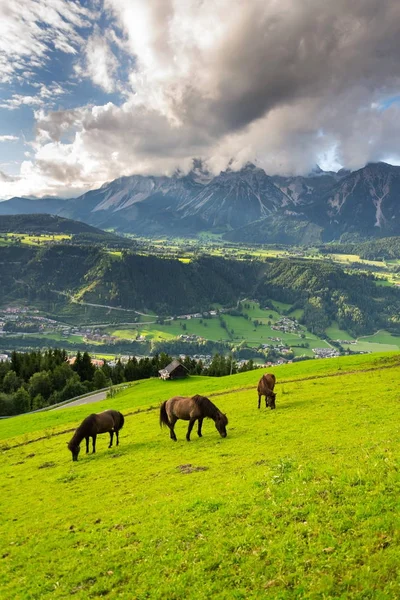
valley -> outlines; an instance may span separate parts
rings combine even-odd
[[[18,215],[0,218],[1,306],[1,352],[63,346],[71,353],[85,349],[98,356],[145,356],[160,352],[193,356],[207,362],[216,351],[231,355],[239,362],[251,359],[259,363],[275,363],[340,353],[399,349],[400,255],[396,237],[362,243],[325,244],[318,246],[294,246],[227,243],[220,235],[205,234],[190,238],[120,236],[90,227],[85,224],[47,215]]]

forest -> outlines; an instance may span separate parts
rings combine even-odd
[[[321,253],[355,254],[360,256],[360,258],[368,260],[391,260],[400,259],[400,237],[389,237],[378,239],[355,243],[332,243],[318,247]]]

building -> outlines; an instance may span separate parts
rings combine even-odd
[[[189,374],[185,366],[181,364],[178,360],[174,360],[163,369],[159,370],[159,377],[164,380],[171,379],[178,379],[186,377]]]

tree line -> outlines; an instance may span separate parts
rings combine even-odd
[[[47,407],[81,395],[122,383],[159,376],[159,371],[167,366],[174,359],[166,353],[138,359],[134,356],[124,363],[119,360],[112,366],[105,361],[102,366],[96,366],[87,352],[78,352],[74,362],[70,362],[66,350],[49,349],[43,352],[39,350],[25,353],[12,352],[10,361],[0,362],[0,416],[11,416]],[[205,366],[202,361],[197,361],[186,356],[182,363],[186,368],[189,375],[223,376],[254,368],[252,360],[240,368],[231,356],[227,358],[217,353],[209,366]]]

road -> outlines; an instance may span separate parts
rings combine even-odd
[[[58,410],[75,406],[90,404],[106,399],[107,395],[107,389],[106,391],[95,393],[89,396],[84,397],[58,407],[56,407],[52,410]]]

